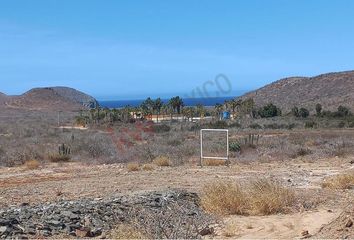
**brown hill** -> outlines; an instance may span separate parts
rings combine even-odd
[[[5,104],[7,107],[24,109],[39,110],[71,111],[85,109],[91,107],[96,107],[97,102],[94,98],[85,94],[74,89],[62,87],[55,87],[51,88],[35,88],[19,96],[10,96],[6,98]]]
[[[239,98],[245,99],[248,98],[253,98],[257,106],[262,106],[268,103],[272,103],[278,106],[284,111],[289,111],[293,106],[305,107],[312,111],[314,111],[316,103],[320,103],[325,110],[335,110],[340,105],[346,106],[354,110],[354,71],[348,71],[346,72],[330,73],[312,77],[295,77],[282,79],[251,92],[247,93]]]

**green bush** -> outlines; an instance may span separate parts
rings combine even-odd
[[[232,152],[239,152],[241,151],[241,147],[240,143],[236,142],[230,142],[229,145],[229,150]]]
[[[299,116],[303,118],[307,118],[309,115],[309,110],[308,110],[305,108],[300,108],[299,111]]]
[[[273,104],[271,103],[269,103],[269,104],[263,107],[258,110],[258,115],[262,118],[268,118],[277,116],[281,116],[281,110]]]

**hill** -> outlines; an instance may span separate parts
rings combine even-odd
[[[249,92],[239,98],[244,99],[253,98],[257,106],[262,106],[268,103],[273,103],[279,107],[284,111],[289,111],[292,107],[297,106],[305,107],[314,112],[315,104],[320,103],[327,110],[335,110],[340,105],[346,106],[354,110],[354,71],[348,71],[346,72],[328,73],[313,77],[294,77],[282,79],[265,86],[257,90]]]
[[[6,103],[5,103],[8,107],[15,108],[27,109],[36,110],[59,110],[63,111],[68,110],[70,111],[75,110],[79,110],[94,107],[97,105],[97,101],[92,97],[81,92],[71,88],[61,87],[50,87],[46,88],[36,88],[32,89],[25,93],[19,96],[10,96],[6,98]]]
[[[88,95],[82,92],[72,88],[64,87],[53,87],[50,89],[53,89],[56,93],[65,98],[77,103],[79,103],[84,106],[90,108],[96,108],[96,107],[98,104],[97,100],[91,96]]]

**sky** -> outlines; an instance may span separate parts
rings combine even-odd
[[[312,76],[323,73],[350,70],[354,70],[354,1],[348,0],[205,0],[68,0],[0,0],[0,91],[9,94],[20,94],[34,87],[57,86],[69,86],[85,92],[101,100],[116,99],[129,99],[151,97],[169,97],[174,95],[195,96],[203,89],[210,95],[235,95],[240,92],[255,89],[278,79],[291,76]]]

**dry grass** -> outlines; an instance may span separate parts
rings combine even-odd
[[[201,203],[204,209],[212,213],[220,215],[239,214],[243,215],[247,213],[248,204],[246,195],[239,184],[236,184],[229,181],[215,181],[217,182],[210,183],[204,186],[201,201]]]
[[[156,158],[153,161],[154,164],[158,166],[164,167],[169,166],[171,166],[171,162],[169,158],[165,156],[160,156]]]
[[[129,172],[138,171],[140,170],[140,167],[138,163],[128,163],[127,166],[127,168]]]
[[[146,237],[140,232],[133,227],[129,225],[125,224],[122,224],[112,230],[109,236],[110,239],[146,239]]]
[[[40,167],[40,164],[38,160],[29,160],[25,162],[24,165],[26,168],[30,170],[37,169]]]
[[[146,171],[150,171],[154,170],[154,165],[152,164],[144,164],[142,167],[143,170]]]
[[[324,188],[335,189],[349,189],[353,187],[354,185],[354,171],[351,171],[351,172],[340,174],[330,177],[324,180],[321,186]]]
[[[295,192],[292,190],[282,186],[279,182],[265,179],[257,179],[250,182],[250,196],[249,194],[250,210],[251,214],[258,215],[267,215],[276,213],[287,212],[288,208],[294,205],[295,201]]]
[[[226,165],[226,160],[218,159],[206,159],[203,161],[203,165],[208,166],[222,166]]]
[[[228,181],[219,181],[205,185],[203,191],[201,202],[204,209],[212,213],[220,215],[228,215],[232,214],[247,215],[267,215],[285,212],[294,205],[296,199],[294,191],[284,187],[278,182],[265,179],[256,179],[246,184],[242,185]]]

